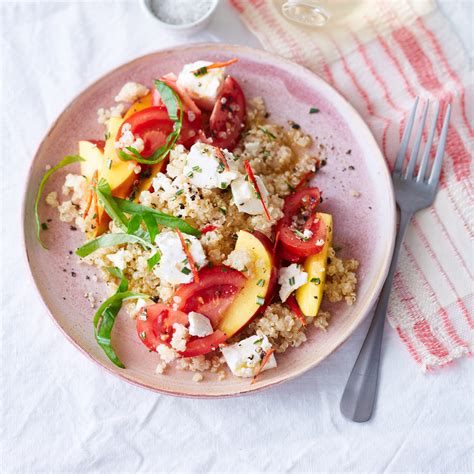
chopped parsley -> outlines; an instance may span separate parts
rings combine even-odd
[[[295,279],[296,278],[293,277],[289,278],[289,282],[290,286],[294,286],[295,284]]]
[[[276,139],[276,136],[265,128],[263,127],[259,127],[259,131],[260,130],[268,136],[273,139]]]
[[[183,194],[184,193],[184,189],[178,189],[180,190],[176,191],[175,196],[178,196]]]
[[[143,331],[139,333],[140,338],[143,340],[147,339],[146,338],[146,333],[147,332]]]
[[[227,210],[225,208],[221,207],[219,207],[219,211],[225,216],[227,215]]]
[[[257,283],[257,286],[262,287],[265,285],[265,280],[263,279],[259,279]]]
[[[185,267],[183,267],[183,269],[181,271],[183,274],[188,275],[192,272],[191,271],[189,268]]]
[[[109,158],[106,162],[107,169],[111,169],[112,165],[112,160],[110,159]]]
[[[220,162],[217,167],[217,172],[219,173],[223,173],[225,169],[225,167],[224,163]]]
[[[288,182],[287,183],[288,187],[291,192],[293,192],[297,189],[293,186]]]
[[[315,285],[319,285],[321,282],[320,278],[314,277],[316,278],[313,278],[310,280],[311,282],[317,284]]]
[[[110,132],[106,132],[104,135],[104,139],[107,141],[110,137],[111,136]]]
[[[265,298],[261,296],[257,296],[256,299],[256,303],[261,306],[265,303]]]
[[[319,109],[315,107],[311,107],[309,110],[309,113],[312,114],[319,113],[320,111]]]
[[[263,337],[261,337],[261,338],[254,341],[254,344],[261,344],[263,341]]]
[[[220,185],[220,189],[226,189],[228,187],[228,183],[224,182],[221,182]]]
[[[193,73],[195,77],[199,77],[204,75],[207,74],[208,70],[206,66],[203,66],[199,68]]]
[[[191,170],[190,172],[185,175],[189,178],[191,178],[195,175],[194,174]]]
[[[192,169],[194,171],[200,173],[202,172],[202,168],[198,166],[193,166]]]

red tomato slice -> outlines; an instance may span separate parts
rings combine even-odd
[[[143,344],[151,350],[156,352],[156,347],[161,344],[169,346],[173,333],[173,324],[177,323],[188,326],[188,315],[180,311],[173,310],[164,304],[158,303],[146,307],[141,314],[139,314],[136,320],[136,327],[138,335]]]
[[[135,137],[139,137],[143,139],[144,143],[144,150],[140,153],[144,158],[151,156],[160,146],[164,145],[168,136],[173,130],[173,122],[169,117],[166,108],[160,107],[150,107],[135,113],[122,123],[117,135],[117,142],[122,134],[122,128],[127,122],[131,127],[131,131]]]
[[[186,313],[193,311],[199,312],[209,318],[213,327],[216,327],[225,311],[233,301],[238,293],[244,286],[247,278],[240,272],[234,269],[222,265],[211,268],[207,267],[199,271],[199,282],[194,282],[182,285],[176,291],[175,296],[180,298],[177,309]]]
[[[326,225],[323,220],[317,218],[316,208],[320,201],[320,193],[318,188],[307,188],[293,194],[286,198],[284,208],[284,216],[280,221],[278,225],[280,247],[285,251],[285,256],[281,255],[282,257],[291,261],[291,257],[304,257],[319,253],[323,248],[327,235]],[[306,238],[303,235],[305,230],[311,231],[312,235]]]
[[[180,96],[184,111],[183,121],[181,134],[178,143],[182,144],[188,148],[197,141],[199,131],[202,127],[202,112],[187,93],[176,84],[177,77],[173,74],[168,74],[160,78]],[[153,104],[156,106],[165,107],[165,106],[158,91],[155,87],[153,90]]]
[[[221,91],[218,97],[210,118],[210,129],[213,145],[231,150],[237,145],[246,119],[246,103],[244,94],[238,82],[232,77],[228,76],[225,80]]]
[[[219,330],[216,330],[211,334],[207,336],[199,338],[197,337],[187,343],[186,350],[179,354],[183,357],[194,357],[200,355],[206,354],[218,348],[219,344],[223,343],[227,338],[226,334]]]

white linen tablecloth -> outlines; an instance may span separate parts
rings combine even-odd
[[[137,1],[4,1],[0,4],[1,62],[1,96],[2,224],[1,237],[2,313],[1,317],[0,406],[1,472],[270,472],[279,471],[306,472],[326,471],[361,472],[473,472],[473,366],[471,358],[457,361],[455,365],[427,375],[421,372],[391,329],[386,328],[381,369],[380,390],[375,416],[370,422],[360,425],[346,421],[339,412],[339,398],[368,326],[367,320],[346,344],[316,368],[296,380],[257,395],[225,400],[188,400],[159,395],[125,383],[89,361],[62,336],[44,310],[27,273],[20,236],[22,191],[29,164],[39,143],[51,123],[76,94],[107,71],[137,56],[178,43],[212,41],[258,45],[228,4],[222,2],[210,28],[193,36],[176,36],[158,29],[154,21],[146,16]],[[460,35],[469,43],[468,1],[442,4],[460,27]]]

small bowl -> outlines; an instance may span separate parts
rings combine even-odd
[[[167,23],[159,19],[152,9],[151,4],[152,0],[142,0],[141,2],[144,9],[163,29],[166,29],[171,31],[187,33],[194,33],[200,30],[209,24],[210,21],[215,12],[220,0],[213,0],[211,6],[207,12],[200,18],[192,23],[180,24],[173,24]]]

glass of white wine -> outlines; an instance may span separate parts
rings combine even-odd
[[[312,0],[287,0],[281,6],[281,12],[287,19],[308,26],[323,26],[330,20],[330,13],[320,1]]]

